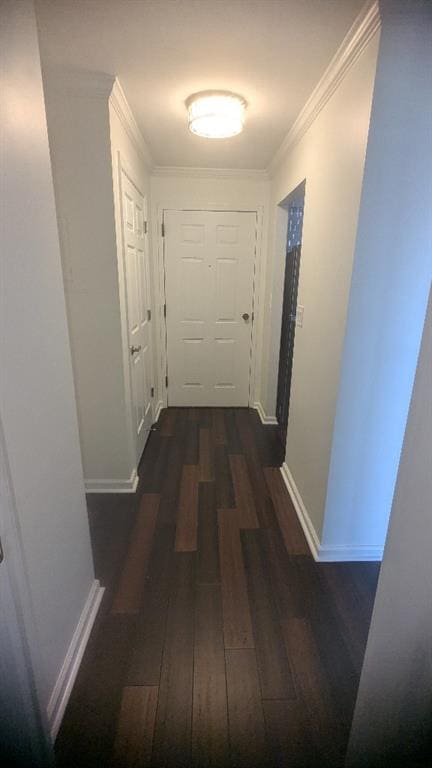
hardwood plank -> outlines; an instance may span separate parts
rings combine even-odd
[[[264,475],[262,463],[258,447],[258,441],[252,425],[251,412],[248,410],[239,410],[236,414],[236,419],[241,442],[243,446],[248,478],[252,491],[253,498],[257,516],[259,523],[259,527],[271,527],[277,525],[276,516],[274,512],[273,504],[269,496],[269,490]]]
[[[235,507],[235,497],[228,455],[225,447],[221,446],[216,446],[215,451],[215,467],[216,489],[216,500],[217,508],[222,509]]]
[[[275,468],[266,467],[264,471],[275,510],[288,553],[296,555],[310,555],[310,551],[308,545],[291,500],[279,470]]]
[[[286,549],[280,528],[263,530],[263,542],[264,556],[271,582],[273,595],[277,606],[279,616],[281,620],[293,617],[304,617],[306,608],[305,596],[302,590],[301,570],[298,566],[298,559],[294,556],[289,556]],[[312,559],[308,560],[310,566],[315,567]]]
[[[151,557],[148,568],[143,599],[142,611],[137,618],[136,628],[133,645],[129,657],[126,684],[130,686],[158,686],[160,679],[162,657],[165,639],[169,598],[172,580],[173,562],[173,551],[175,532],[173,527],[162,527],[156,529]]]
[[[337,611],[343,625],[345,635],[352,660],[358,674],[360,674],[367,641],[368,631],[374,602],[368,598],[368,594],[360,593],[356,578],[359,571],[365,563],[323,563],[320,568],[320,575],[331,594]],[[361,588],[364,588],[362,584],[360,579]]]
[[[325,670],[322,664],[314,637],[309,624],[305,619],[293,618],[284,622],[284,633],[288,656],[295,676],[296,685],[302,700],[309,714],[311,736],[315,738],[315,744],[319,747],[322,763],[331,766],[339,764],[343,757],[340,746],[344,743],[343,734],[339,732],[339,720],[334,708],[330,690],[326,678]]]
[[[282,444],[279,437],[279,429],[278,425],[263,425],[257,411],[254,408],[249,410],[250,423],[254,434],[258,452],[262,466],[280,467],[284,461],[285,453],[285,443]]]
[[[143,461],[140,467],[140,473],[139,492],[152,493],[160,493],[165,481],[167,459],[172,439],[171,437],[164,437],[157,431],[151,433],[143,455]]]
[[[304,707],[296,701],[274,700],[264,700],[263,705],[268,743],[269,759],[268,764],[277,768],[321,768],[319,752],[310,737],[311,724],[307,713]]]
[[[198,467],[190,465],[183,466],[177,512],[175,552],[185,552],[196,551],[197,547],[198,503],[198,484],[199,472]]]
[[[107,615],[100,625],[97,634],[91,637],[69,701],[66,714],[56,741],[56,766],[95,768],[110,764],[128,657],[133,640],[136,617],[125,615]]]
[[[255,652],[251,649],[225,651],[226,662],[227,688],[230,738],[233,765],[248,768],[252,766],[256,768],[267,765],[267,753],[264,718],[255,656]]]
[[[209,428],[200,428],[199,433],[199,482],[209,482],[214,481],[215,477],[214,465],[213,448],[211,441],[211,434]]]
[[[230,455],[229,459],[234,488],[240,528],[249,529],[259,528],[259,522],[257,516],[255,502],[245,458],[244,456],[234,455]]]
[[[128,494],[88,494],[89,516],[92,524],[90,528],[95,575],[105,587],[102,604],[99,614],[110,608],[130,542],[131,533],[136,517],[136,504],[132,504],[128,498]],[[91,518],[97,508],[97,517]]]
[[[224,414],[224,410],[215,408],[212,413],[212,422],[213,434],[214,442],[216,446],[226,446],[227,442],[227,436],[226,431]]]
[[[151,764],[153,737],[158,695],[158,687],[124,687],[114,747],[114,768],[145,768]]]
[[[332,599],[331,594],[320,576],[321,564],[313,562],[310,557],[299,556],[294,558],[298,572],[301,593],[305,606],[304,618],[308,620],[316,644],[319,648],[319,653],[325,676],[328,682],[340,725],[345,737],[348,737],[359,679],[358,673],[353,665],[343,624],[340,619]]]
[[[199,427],[201,428],[205,428],[210,430],[212,426],[212,407],[200,407],[198,410],[199,417],[198,415]]]
[[[187,419],[185,423],[184,434],[184,463],[190,465],[197,465],[199,462],[199,428],[198,419]]]
[[[194,622],[194,600],[195,556],[190,553],[176,553],[175,558],[175,572],[170,599],[165,644],[163,656],[157,713],[153,746],[153,761],[155,765],[173,768],[190,765],[191,755],[191,738],[193,670]]]
[[[150,554],[159,506],[159,494],[143,494],[136,521],[132,533],[126,559],[112,604],[111,613],[137,613],[141,607],[148,561]]]
[[[199,492],[198,529],[197,574],[197,584],[214,584],[220,582],[219,556],[218,545],[218,536],[215,483],[199,483]]]
[[[184,447],[180,440],[172,438],[167,459],[167,467],[170,469],[166,472],[165,481],[161,487],[159,513],[157,523],[158,526],[169,525],[175,525],[177,513],[177,505],[183,465]]]
[[[297,697],[286,652],[283,633],[272,592],[271,583],[265,569],[264,559],[261,544],[261,531],[242,531],[242,543],[248,584],[249,596],[258,669],[263,699],[287,699]]]
[[[240,438],[238,433],[236,421],[235,417],[236,409],[228,408],[224,410],[225,425],[226,429],[228,453],[231,455],[243,454],[243,449]]]
[[[219,586],[205,585],[196,587],[193,702],[192,739],[192,763],[198,768],[227,766],[229,759],[229,743],[227,713],[227,702],[222,620],[221,594]]]
[[[220,565],[222,590],[224,629],[224,640],[226,648],[254,648],[254,643],[246,579],[244,567],[238,521],[236,510],[219,510],[218,515]]]
[[[176,421],[178,414],[178,408],[167,408],[162,410],[161,414],[160,414],[158,426],[160,435],[165,437],[169,437],[174,436],[175,432]]]

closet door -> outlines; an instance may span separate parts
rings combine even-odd
[[[126,287],[129,353],[132,389],[133,424],[136,442],[136,456],[138,464],[141,457],[152,423],[151,392],[151,337],[150,322],[151,318],[148,250],[146,216],[146,202],[144,197],[123,169],[121,175],[122,214]]]

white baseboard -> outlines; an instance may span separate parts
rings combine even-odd
[[[303,502],[302,498],[285,461],[280,469],[284,481],[292,501],[310,549],[312,555],[315,561],[319,561],[319,554],[320,544],[319,539],[309,515]]]
[[[131,474],[130,478],[126,480],[116,479],[85,479],[85,489],[86,493],[134,493],[136,490],[139,478],[136,469],[134,469]]]
[[[320,544],[318,536],[290,471],[285,461],[281,468],[281,473],[289,493],[310,549],[315,561],[320,562],[365,561],[381,561],[383,554],[383,547],[374,545],[353,545],[332,546]]]
[[[262,405],[260,402],[255,402],[253,405],[254,409],[256,409],[260,417],[262,423],[265,425],[273,424],[274,425],[278,423],[275,416],[267,416]]]
[[[93,625],[97,615],[104,591],[98,580],[94,580],[74,633],[48,704],[47,713],[51,737],[54,742],[57,735],[84,653]]]
[[[154,420],[155,424],[158,421],[161,411],[164,408],[162,399],[161,401],[160,399],[156,405]]]
[[[320,545],[318,561],[321,562],[356,561],[381,561],[383,556],[383,546],[373,545],[345,546],[332,546]]]

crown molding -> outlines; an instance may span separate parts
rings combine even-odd
[[[381,25],[378,0],[368,0],[356,19],[330,63],[274,156],[268,168],[268,176],[273,176],[287,151],[295,145],[307,131],[331,97],[349,70],[359,57]]]
[[[250,169],[235,169],[213,168],[207,168],[176,166],[153,166],[152,176],[157,177],[168,177],[197,178],[205,179],[208,178],[234,179],[254,179],[260,181],[268,180],[268,173],[266,170]]]
[[[115,111],[129,137],[141,156],[150,171],[153,166],[153,161],[147,144],[140,130],[127,100],[124,92],[118,79],[115,78],[109,98],[109,102]]]

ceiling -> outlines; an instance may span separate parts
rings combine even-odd
[[[265,169],[363,6],[365,0],[36,0],[42,61],[43,66],[57,69],[82,69],[117,75],[139,126],[148,144],[154,163],[158,165],[215,168]],[[188,130],[184,101],[191,93],[206,89],[223,89],[241,93],[248,101],[247,120],[243,134],[230,139],[210,140],[192,135]]]

